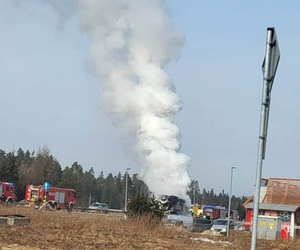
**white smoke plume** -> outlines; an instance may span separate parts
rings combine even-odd
[[[171,118],[181,107],[180,99],[176,93],[172,81],[164,69],[166,64],[179,56],[180,49],[183,43],[183,37],[172,24],[163,4],[163,0],[79,0],[80,22],[81,29],[93,38],[90,50],[90,57],[93,63],[95,75],[101,83],[102,98],[108,104],[109,110],[126,128],[130,128],[137,136],[136,150],[138,155],[139,163],[142,167],[139,176],[154,194],[176,195],[182,198],[188,199],[186,194],[190,181],[188,170],[190,159],[187,155],[180,153],[180,132],[177,126],[173,123]]]
[[[19,10],[23,12],[27,9],[23,6],[27,4],[25,3],[38,3],[42,5],[43,6],[50,6],[54,11],[57,15],[58,19],[57,26],[60,30],[64,30],[65,25],[66,23],[72,16],[77,10],[77,0],[7,0],[14,8]],[[32,11],[28,13],[32,14]]]
[[[119,121],[123,127],[136,135],[135,155],[141,167],[139,178],[143,180],[154,194],[176,195],[189,201],[186,194],[190,180],[188,171],[191,161],[188,156],[180,152],[180,132],[177,126],[173,123],[172,118],[181,107],[181,103],[171,79],[163,68],[167,63],[179,57],[180,50],[184,42],[184,37],[171,22],[162,0],[32,0],[51,7],[57,12],[59,19],[58,26],[62,27],[75,11],[80,17],[79,24],[82,31],[90,36],[92,43],[89,56],[93,66],[93,72],[101,84],[102,99],[107,105],[110,114]],[[16,0],[16,3],[20,4],[24,1]]]

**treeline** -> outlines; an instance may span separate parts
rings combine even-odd
[[[96,178],[92,167],[87,172],[78,162],[74,162],[71,166],[66,166],[63,170],[56,157],[52,156],[48,147],[42,147],[36,152],[24,151],[21,147],[15,152],[6,153],[4,150],[0,150],[0,181],[14,182],[16,189],[17,201],[24,199],[25,193],[25,188],[27,184],[40,185],[47,181],[51,186],[56,187],[69,188],[77,190],[77,206],[86,206],[91,202],[101,201],[107,203],[110,208],[120,209],[124,207],[125,195],[125,175],[120,173],[115,176],[111,173],[104,177],[103,172]],[[134,197],[139,193],[144,194],[148,194],[148,188],[143,182],[137,179],[137,173],[132,176],[128,175],[128,197]]]
[[[120,171],[117,175],[109,174],[105,177],[102,172],[97,178],[92,167],[86,171],[78,162],[74,162],[71,166],[66,166],[63,170],[56,157],[52,155],[47,147],[41,147],[36,152],[24,151],[21,147],[15,152],[10,152],[6,153],[4,150],[0,150],[0,181],[15,182],[17,199],[20,200],[24,199],[25,193],[25,187],[27,184],[40,185],[47,180],[51,186],[76,189],[78,198],[77,203],[78,206],[86,206],[91,202],[101,201],[107,203],[110,208],[120,209],[124,208],[125,190],[125,186],[126,178],[125,173],[121,174]],[[200,191],[198,181],[192,181],[188,193],[193,204],[195,196],[196,203],[201,204],[217,205],[228,207],[229,196],[222,191],[220,194],[215,194],[212,188],[209,192],[205,189]],[[134,197],[138,194],[143,194],[148,195],[148,189],[144,182],[138,179],[136,174],[132,175],[128,174],[128,198]],[[241,198],[233,196],[232,203],[232,208],[238,210],[241,214],[243,211],[242,204],[246,197]]]

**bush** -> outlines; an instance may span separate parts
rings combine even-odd
[[[149,198],[148,196],[138,194],[136,197],[131,200],[128,204],[128,210],[127,215],[133,217],[137,217],[146,215],[152,217],[150,218],[162,219],[162,218],[164,214],[164,210],[161,209],[158,201],[156,201],[154,197]]]

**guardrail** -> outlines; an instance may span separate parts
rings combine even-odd
[[[122,213],[123,215],[124,211],[125,210],[111,209],[105,210],[97,209],[93,209],[86,207],[76,207],[72,210],[80,212],[88,212],[103,213]]]
[[[78,212],[88,212],[93,213],[108,214],[106,213],[115,214],[119,214],[123,216],[124,214],[124,210],[114,209],[103,210],[97,209],[93,209],[86,207],[75,207],[74,206],[73,211]],[[27,205],[27,203],[19,203],[17,202],[12,205],[19,207],[23,207],[32,208],[32,207]],[[36,206],[35,208],[37,209],[41,209],[41,207]],[[51,209],[51,210],[55,211],[52,209]],[[1,202],[0,204],[1,206]],[[48,207],[50,207],[49,205]],[[65,210],[64,208],[63,210]]]

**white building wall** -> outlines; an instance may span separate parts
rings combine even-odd
[[[263,200],[266,194],[267,187],[261,187],[260,190],[260,202],[259,200],[260,204]]]

